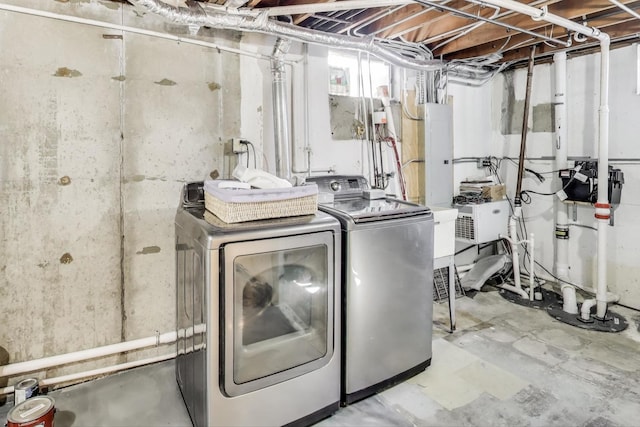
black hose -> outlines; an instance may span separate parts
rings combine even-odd
[[[520,152],[519,157],[518,174],[516,190],[514,201],[515,206],[521,206],[521,191],[524,169],[526,145],[528,130],[529,104],[530,106],[531,91],[533,72],[535,53],[535,44],[531,48],[528,66],[527,81],[523,117],[523,124],[522,128]]]

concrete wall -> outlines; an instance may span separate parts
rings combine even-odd
[[[637,118],[640,107],[640,96],[636,95],[637,67],[636,45],[611,51],[610,105],[610,157],[629,160],[610,162],[624,171],[625,179],[621,204],[615,212],[615,226],[609,229],[607,275],[609,288],[621,296],[621,303],[636,308],[640,308],[640,273],[636,262],[640,255],[639,224],[635,219],[640,215],[640,197],[637,188],[640,183],[640,148],[635,140],[640,131],[640,122]],[[487,117],[480,115],[489,105],[486,100],[487,89],[474,89],[459,87],[451,90],[454,94],[455,157],[488,155],[518,157],[523,104],[526,82],[526,69],[499,75],[488,85],[491,116],[491,128],[487,129]],[[573,58],[568,61],[568,113],[569,157],[596,156],[599,92],[599,54]],[[553,64],[535,66],[533,81],[527,152],[527,157],[536,158],[554,155],[554,144],[552,106],[554,91]],[[536,235],[536,259],[552,271],[555,245],[554,232],[555,209],[553,203],[554,197],[532,195],[532,203],[524,206],[523,210],[528,230]],[[572,225],[570,242],[571,280],[590,288],[595,282],[596,232],[589,229]],[[523,188],[543,192],[557,191],[562,186],[555,174],[547,174],[545,182],[540,184],[531,174],[525,174]],[[507,181],[509,194],[513,196],[516,178],[516,166],[506,159],[502,164],[503,178]],[[595,226],[593,207],[577,206],[575,224]],[[526,166],[539,172],[549,172],[555,169],[551,161],[531,160]],[[456,178],[460,179],[475,172],[471,164],[456,165]],[[480,92],[484,94],[474,101],[469,98]],[[469,138],[460,138],[461,131],[467,133]],[[459,99],[469,99],[461,106]]]
[[[174,256],[173,218],[183,182],[206,178],[212,170],[225,168],[222,143],[241,134],[241,109],[256,111],[263,98],[241,105],[241,84],[251,79],[238,79],[244,66],[251,72],[256,66],[256,60],[213,49],[101,28],[8,12],[0,12],[0,241],[0,345],[8,349],[12,363],[148,336],[175,329]],[[131,8],[97,2],[49,2],[21,1],[14,4],[129,25],[144,25],[161,30],[166,24],[149,16],[142,18]],[[49,377],[116,362],[115,358],[50,371]],[[207,38],[233,47],[239,44],[233,33]],[[170,352],[170,347],[131,354],[131,359]],[[256,137],[252,126],[247,135]],[[257,113],[246,115],[254,121]]]

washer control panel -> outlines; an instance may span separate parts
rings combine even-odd
[[[358,175],[328,175],[326,176],[310,177],[305,180],[308,182],[313,182],[317,184],[320,193],[328,193],[333,194],[335,198],[353,197],[362,196],[363,192],[370,188],[365,177]]]

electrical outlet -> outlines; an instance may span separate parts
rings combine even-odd
[[[477,166],[479,169],[492,166],[491,165],[491,160],[488,158],[478,158],[477,161]]]
[[[233,153],[237,154],[246,152],[248,149],[247,145],[240,142],[243,141],[239,138],[233,138],[232,141],[232,149]]]
[[[247,152],[248,148],[246,144],[241,143],[242,139],[238,138],[233,138],[224,144],[224,154],[227,155],[239,154]]]

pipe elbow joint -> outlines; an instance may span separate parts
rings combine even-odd
[[[581,307],[580,314],[582,320],[585,321],[589,321],[591,317],[591,309],[596,303],[595,299],[589,299],[584,301]]]
[[[604,33],[597,29],[595,29],[598,33],[598,35],[596,36],[600,41],[603,44],[610,45],[610,40],[611,40],[610,36],[606,33]]]
[[[573,36],[573,40],[580,43],[586,41],[588,37],[583,34],[576,32],[574,32]]]
[[[540,21],[544,19],[547,16],[548,12],[548,6],[544,5],[540,10],[540,14],[537,16],[532,16],[531,19],[535,21]]]

